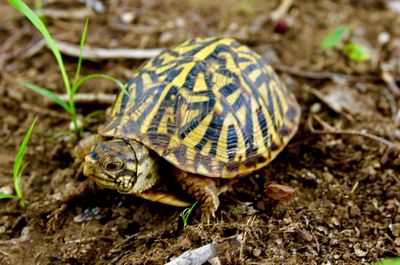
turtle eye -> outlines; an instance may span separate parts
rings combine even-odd
[[[104,166],[105,170],[113,172],[113,171],[117,171],[122,168],[123,162],[109,162]]]

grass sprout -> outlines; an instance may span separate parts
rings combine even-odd
[[[332,29],[320,43],[320,47],[325,50],[337,49],[342,50],[349,60],[358,63],[365,61],[371,60],[371,51],[366,45],[356,42],[352,41],[348,38],[351,31],[349,27],[345,26],[339,26]]]
[[[31,136],[32,131],[36,123],[37,118],[35,118],[32,123],[25,136],[22,143],[21,144],[15,159],[14,161],[13,172],[14,185],[15,193],[17,194],[6,194],[4,193],[0,194],[0,199],[17,199],[19,202],[21,208],[24,209],[25,207],[25,202],[23,196],[23,189],[21,179],[24,170],[27,164],[22,165],[23,158],[25,154],[29,140]]]
[[[373,264],[376,265],[400,265],[400,257],[396,257],[398,258],[386,259],[382,260],[376,263]]]
[[[115,78],[111,76],[103,74],[93,74],[82,77],[80,76],[82,61],[82,53],[86,38],[88,27],[88,18],[86,20],[80,42],[80,55],[78,59],[76,70],[73,82],[70,83],[61,54],[55,42],[40,17],[21,0],[7,0],[9,4],[16,8],[20,12],[27,17],[30,21],[42,35],[53,54],[58,64],[59,68],[64,84],[65,90],[68,96],[68,102],[64,102],[58,95],[45,88],[39,86],[28,82],[22,82],[22,85],[40,94],[49,98],[59,105],[70,115],[73,126],[73,130],[79,137],[83,137],[83,129],[78,123],[76,110],[74,102],[74,96],[82,84],[88,80],[95,78],[101,78],[112,81],[117,84],[120,89],[126,93],[128,93],[124,84]]]
[[[338,26],[330,31],[327,35],[322,41],[320,45],[323,49],[327,50],[341,46],[345,37],[349,34],[350,30],[349,27],[345,26]]]
[[[197,203],[197,201],[189,208],[187,208],[180,213],[180,216],[182,220],[183,224],[183,229],[187,226],[188,222],[188,220]]]

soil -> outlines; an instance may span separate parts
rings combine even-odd
[[[28,163],[22,178],[27,207],[23,211],[15,200],[0,200],[0,264],[163,264],[186,251],[214,242],[221,242],[240,234],[244,238],[238,250],[218,256],[222,264],[368,264],[382,259],[400,255],[400,181],[398,152],[388,150],[386,145],[370,137],[343,134],[350,130],[386,138],[394,147],[400,144],[399,116],[397,111],[398,94],[382,80],[380,66],[383,62],[390,66],[389,75],[400,80],[400,16],[379,0],[357,1],[296,1],[277,23],[269,18],[281,1],[243,0],[198,1],[160,0],[132,1],[104,1],[104,11],[91,9],[87,47],[116,48],[158,48],[178,44],[188,38],[221,35],[234,37],[266,57],[277,68],[282,79],[297,97],[302,109],[302,118],[298,133],[281,154],[265,168],[247,177],[238,179],[227,192],[220,196],[221,206],[210,224],[200,224],[198,211],[183,230],[179,215],[184,209],[161,205],[101,188],[80,174],[71,152],[77,141],[67,135],[55,137],[69,128],[69,118],[61,108],[49,105],[43,97],[22,87],[18,81],[25,80],[59,93],[65,93],[59,69],[50,51],[41,44],[41,36],[28,21],[4,1],[0,5],[0,187],[2,192],[13,187],[13,162],[19,146],[34,117],[39,117],[23,161]],[[43,1],[45,11],[54,11],[45,17],[50,33],[57,39],[78,45],[85,19],[74,17],[56,17],[54,10],[71,12],[85,7],[76,1],[56,1]],[[340,24],[351,27],[350,39],[369,45],[372,56],[370,61],[358,63],[350,61],[340,48],[324,52],[319,45],[329,31]],[[145,61],[134,59],[84,60],[81,74],[104,73],[125,81]],[[108,81],[97,79],[86,82],[79,92],[94,93],[116,93],[118,88]],[[104,110],[109,106],[93,103],[78,105],[78,112],[83,116],[98,110]],[[93,116],[86,123],[86,131],[93,133],[106,120],[104,115]],[[63,56],[72,80],[77,59],[69,56]],[[270,193],[276,183],[292,196],[278,196]],[[315,134],[312,129],[338,132],[338,134]],[[293,73],[292,68],[318,74]],[[319,76],[320,72],[329,72],[328,78]]]

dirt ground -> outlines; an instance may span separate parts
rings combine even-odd
[[[27,208],[22,211],[14,200],[0,201],[0,264],[163,264],[187,250],[194,249],[212,242],[221,242],[239,234],[245,238],[239,249],[219,256],[221,264],[369,264],[383,258],[400,256],[400,181],[398,153],[388,151],[385,144],[371,138],[343,134],[351,130],[385,138],[397,147],[400,143],[399,92],[382,79],[381,64],[389,65],[389,76],[400,82],[400,15],[389,8],[384,0],[352,1],[295,1],[278,22],[271,19],[271,13],[277,8],[279,1],[249,0],[245,1],[111,0],[103,2],[104,11],[89,9],[90,23],[87,40],[87,47],[106,48],[160,48],[178,44],[188,38],[221,35],[234,37],[266,57],[277,69],[282,79],[297,97],[302,109],[302,118],[298,133],[283,152],[267,167],[247,177],[237,180],[229,191],[220,196],[221,206],[210,225],[200,224],[198,212],[186,228],[182,229],[179,215],[182,209],[158,204],[97,187],[92,181],[78,173],[70,152],[76,143],[71,137],[53,137],[69,128],[68,116],[58,107],[48,105],[46,99],[22,87],[18,82],[24,80],[46,87],[58,93],[64,93],[62,80],[51,52],[41,44],[41,35],[26,20],[4,1],[0,2],[0,191],[13,187],[12,177],[13,161],[25,133],[34,117],[39,117],[24,160],[29,163],[23,176],[24,189]],[[44,1],[46,22],[54,38],[78,45],[85,19],[70,15],[85,7],[77,1]],[[350,38],[368,45],[372,53],[371,60],[360,63],[351,62],[341,50],[323,51],[319,45],[330,29],[345,24],[351,28]],[[81,74],[104,73],[125,81],[144,60],[130,59],[84,60]],[[290,200],[277,202],[266,195],[265,186],[273,182],[295,189]],[[89,93],[116,93],[118,88],[108,81],[97,79],[85,84],[79,91]],[[93,103],[79,105],[78,112],[83,115],[106,109],[107,105]],[[105,120],[104,114],[87,120],[86,130],[93,133]],[[72,80],[77,58],[65,55],[66,66]],[[337,135],[312,133],[313,127],[318,130],[343,132]],[[59,17],[57,11],[67,12],[69,17]]]

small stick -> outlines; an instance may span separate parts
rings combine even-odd
[[[274,64],[273,67],[276,70],[280,72],[285,72],[289,74],[304,78],[310,79],[323,80],[327,79],[334,80],[343,79],[347,81],[365,82],[366,81],[383,81],[382,77],[369,75],[365,75],[361,76],[344,74],[337,73],[324,71],[320,72],[307,71],[299,69],[293,67],[289,67],[281,64]],[[396,82],[400,81],[400,77],[392,77]]]
[[[271,20],[276,21],[277,21],[283,17],[287,12],[293,3],[293,0],[282,0],[280,4],[275,10],[271,12],[270,16]]]
[[[235,250],[239,248],[241,244],[243,235],[239,235],[233,239],[228,240],[221,243],[211,243],[196,249],[186,251],[178,257],[165,264],[167,265],[199,265],[203,264],[209,260],[221,254]]]
[[[389,65],[387,64],[381,64],[381,76],[382,80],[386,83],[388,87],[395,97],[398,98],[400,97],[400,89],[396,83],[396,81],[393,76],[389,73]]]
[[[91,104],[95,103],[103,105],[110,105],[114,102],[116,94],[96,93],[79,93],[74,95],[74,102],[77,104]],[[69,102],[69,96],[66,94],[60,94],[58,95],[57,95],[61,100],[65,102]],[[56,104],[55,102],[49,99],[46,99],[46,104],[48,105],[52,105]]]
[[[390,141],[383,138],[366,132],[351,130],[342,130],[332,131],[333,127],[329,125],[317,116],[312,117],[314,118],[309,119],[308,123],[310,130],[313,134],[328,135],[326,134],[337,135],[343,135],[360,136],[365,137],[378,142],[382,144],[387,146],[389,149],[393,149],[397,146],[391,142]],[[318,121],[323,126],[329,126],[329,130],[315,130],[312,124],[312,119],[314,119]]]
[[[113,59],[117,58],[134,59],[147,59],[152,58],[159,54],[163,49],[158,48],[150,49],[111,49],[97,48],[93,48],[83,47],[82,58],[85,59]],[[65,54],[70,56],[79,57],[80,55],[80,47],[77,45],[59,40],[55,40],[57,46],[60,51]]]
[[[44,9],[43,10],[43,16],[47,17],[63,19],[75,19],[79,20],[80,19],[84,19],[93,15],[92,9],[86,8],[70,9],[66,10],[54,9],[46,8]]]

